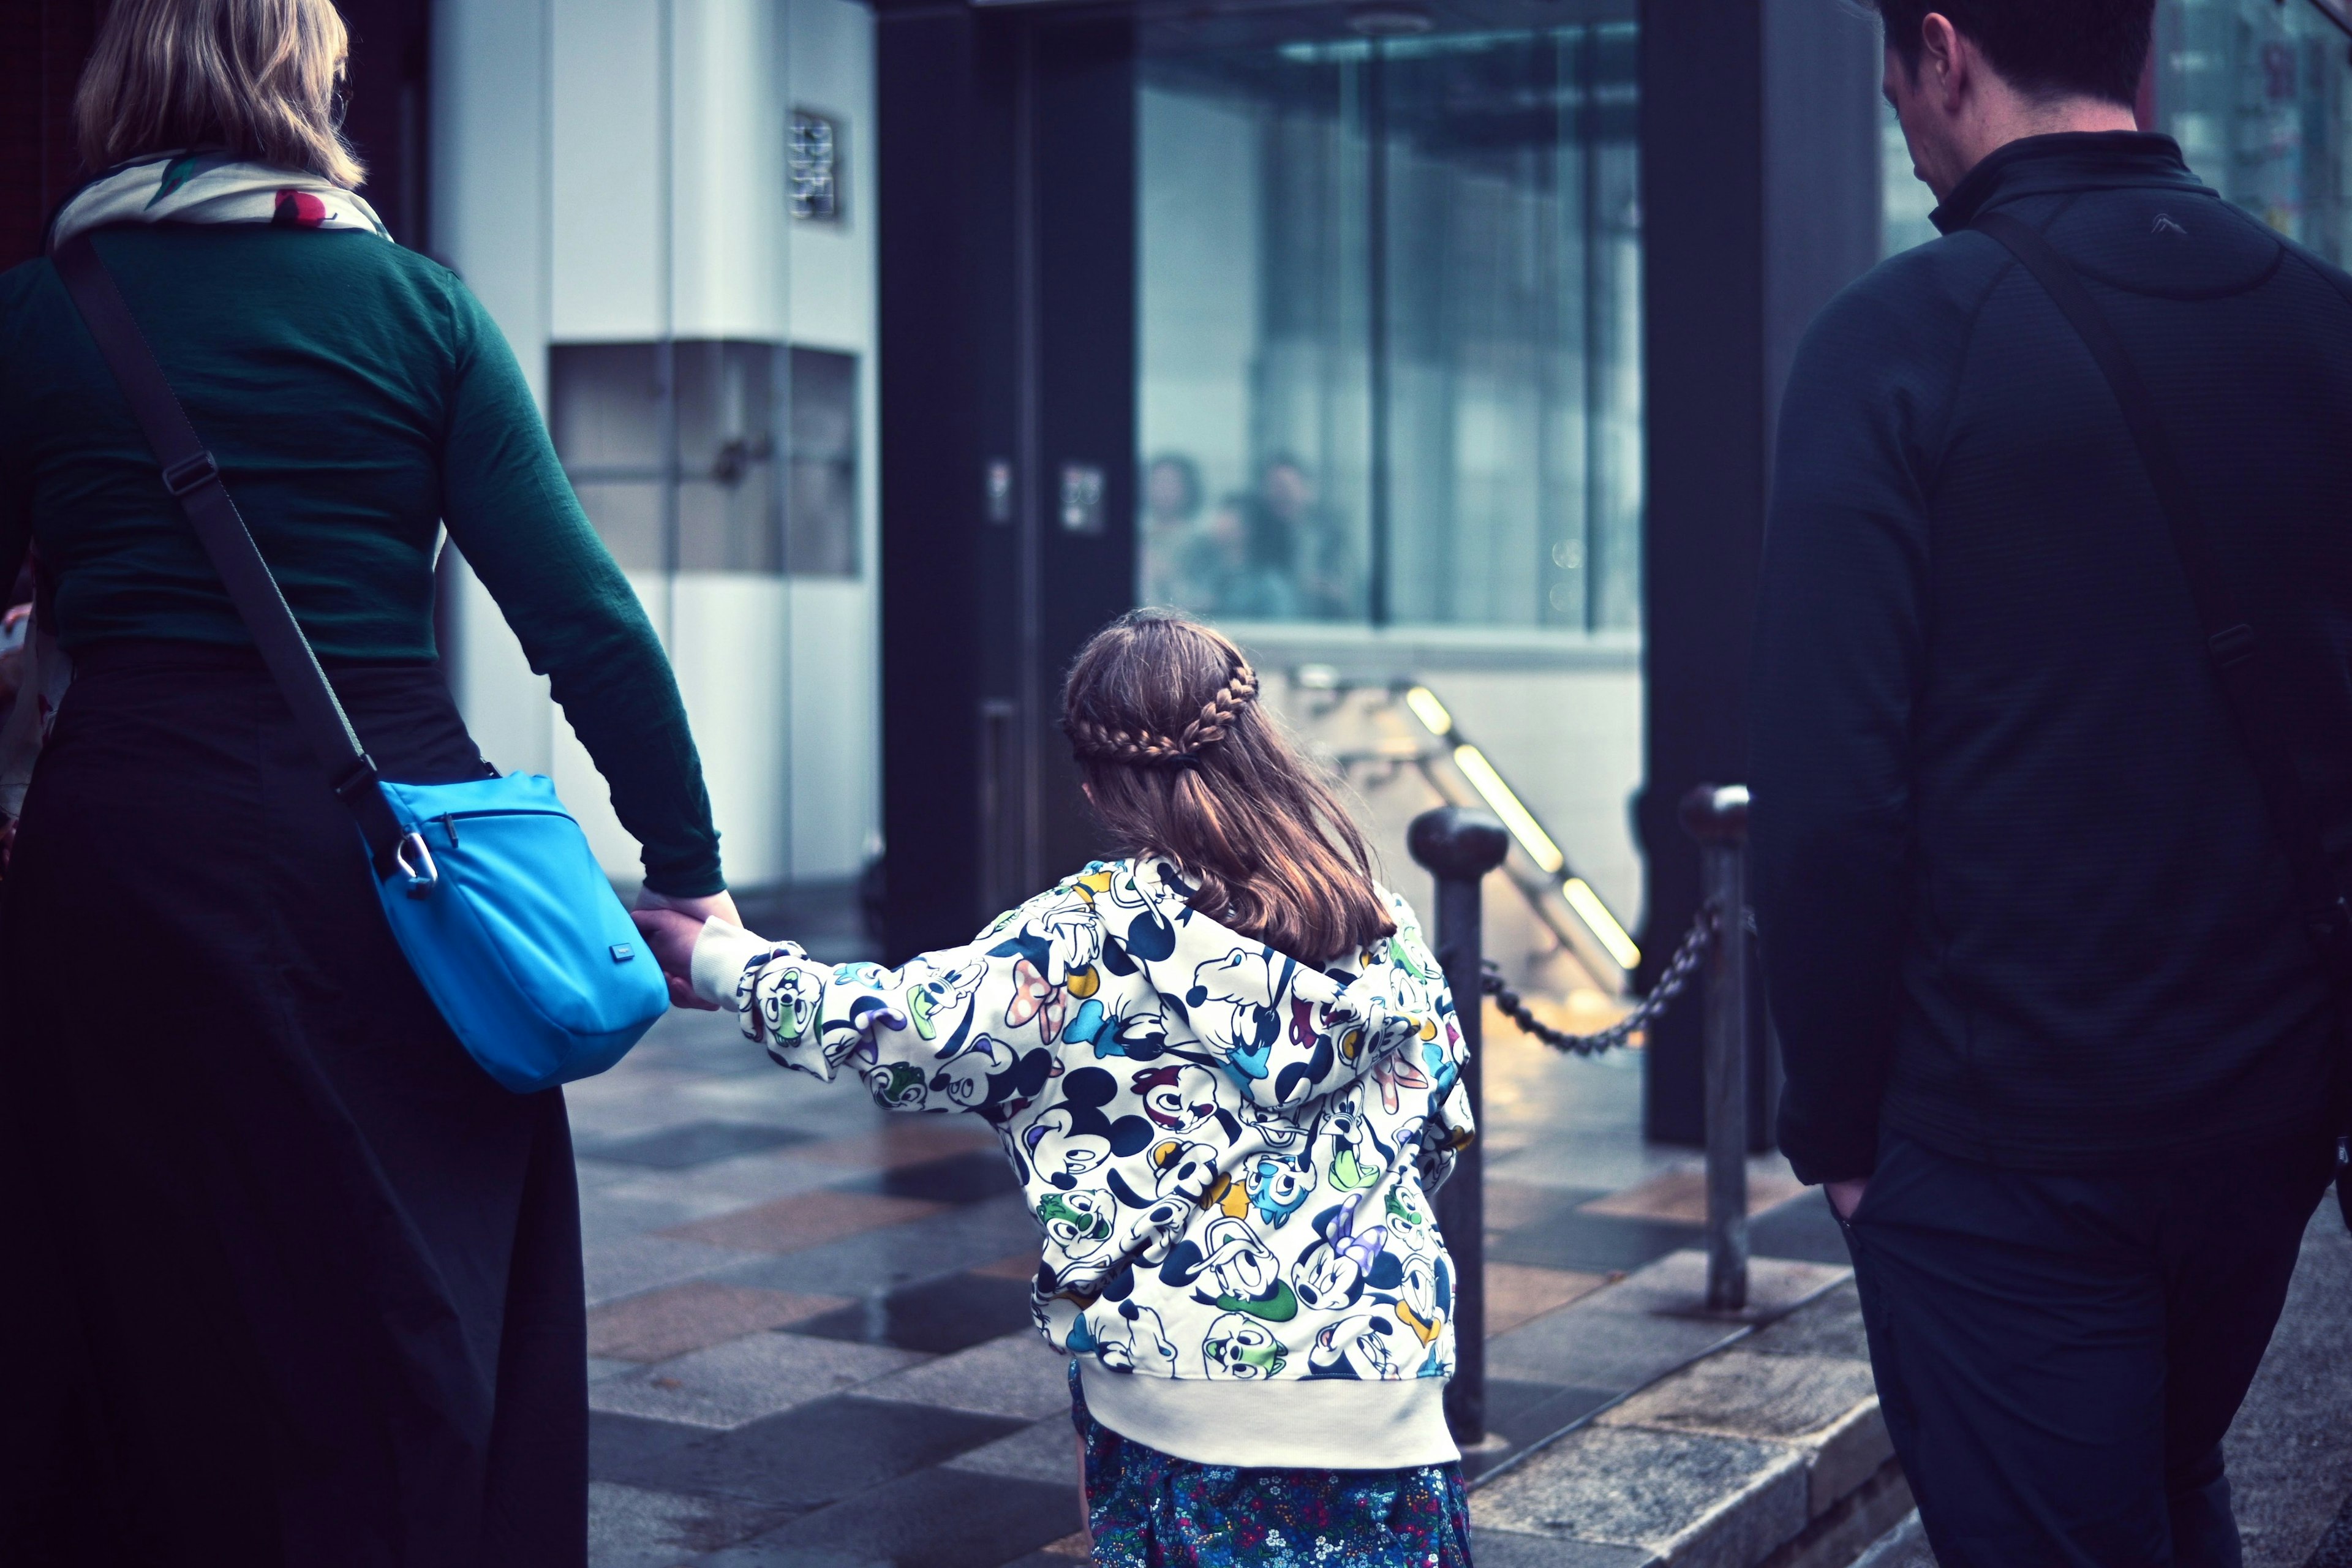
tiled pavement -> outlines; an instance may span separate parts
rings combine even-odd
[[[986,1126],[964,1118],[884,1116],[853,1082],[828,1088],[773,1068],[719,1016],[674,1014],[618,1069],[570,1089],[581,1176],[590,1314],[593,1563],[599,1568],[670,1568],[676,1564],[936,1568],[1062,1568],[1082,1553],[1064,1364],[1035,1338],[1025,1308],[1035,1237]],[[1644,1311],[1647,1281],[1612,1282],[1696,1241],[1697,1190],[1685,1166],[1639,1143],[1637,1061],[1570,1062],[1490,1030],[1487,1123],[1491,1440],[1470,1462],[1486,1469],[1741,1331],[1734,1325]],[[1843,1247],[1814,1195],[1765,1208],[1755,1226],[1758,1254],[1801,1261],[1759,1271],[1770,1289],[1809,1295],[1842,1279]],[[1790,1197],[1785,1166],[1759,1163],[1759,1204]]]

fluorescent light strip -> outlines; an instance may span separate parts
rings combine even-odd
[[[1561,891],[1571,908],[1598,938],[1622,969],[1631,971],[1639,966],[1642,958],[1641,950],[1583,879],[1571,876],[1563,881]]]
[[[1456,747],[1453,755],[1456,764],[1541,870],[1549,875],[1559,874],[1565,864],[1565,855],[1543,829],[1476,747],[1465,743]]]
[[[1425,686],[1413,686],[1406,691],[1403,699],[1407,706],[1433,736],[1442,738],[1453,732],[1454,724],[1450,713],[1437,697]]]

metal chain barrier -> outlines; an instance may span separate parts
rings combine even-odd
[[[1629,1037],[1662,1016],[1696,977],[1717,935],[1719,923],[1714,900],[1702,904],[1683,941],[1650,993],[1623,1019],[1596,1033],[1580,1036],[1553,1028],[1540,1021],[1500,973],[1493,959],[1482,961],[1482,991],[1524,1032],[1553,1048],[1586,1058],[1623,1046]],[[1752,912],[1746,917],[1752,927]]]

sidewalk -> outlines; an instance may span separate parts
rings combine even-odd
[[[1066,1568],[1083,1555],[1063,1363],[1034,1335],[1025,1304],[1036,1239],[989,1130],[974,1119],[883,1115],[853,1082],[830,1088],[775,1068],[718,1016],[673,1014],[619,1069],[569,1090],[580,1158],[590,1318],[594,1567]],[[1492,1026],[1486,1060],[1490,1442],[1470,1456],[1480,1568],[1635,1568],[1642,1564],[1844,1568],[1911,1507],[1878,1420],[1842,1242],[1817,1194],[1801,1193],[1776,1158],[1753,1167],[1756,1310],[1741,1321],[1697,1313],[1701,1191],[1692,1156],[1648,1150],[1639,1140],[1639,1058],[1569,1061]],[[2319,1215],[2279,1341],[2231,1442],[2251,1568],[2301,1568],[2352,1486],[2341,1321],[2352,1257],[2330,1206]]]
[[[598,1568],[667,1568],[680,1563],[972,1568],[1067,1563],[1078,1516],[1063,1363],[1036,1337],[1025,1307],[1036,1239],[988,1128],[972,1119],[884,1115],[852,1084],[828,1088],[773,1068],[719,1016],[674,1014],[615,1071],[570,1089],[581,1173],[590,1313],[593,1560]],[[1498,1033],[1487,1062],[1491,1441],[1468,1461],[1484,1473],[1750,1328],[1654,1311],[1693,1266],[1701,1190],[1688,1158],[1652,1152],[1638,1141],[1639,1060],[1566,1061]],[[1836,1229],[1776,1160],[1758,1163],[1758,1253],[1759,1298],[1790,1307],[1844,1279]]]

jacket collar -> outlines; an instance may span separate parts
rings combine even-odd
[[[1948,234],[1968,227],[1981,210],[2022,195],[2137,186],[2163,186],[2214,195],[2188,170],[2176,142],[2168,136],[2145,132],[2110,132],[2058,133],[2021,139],[2000,147],[1979,163],[1929,216],[1940,233]]]

